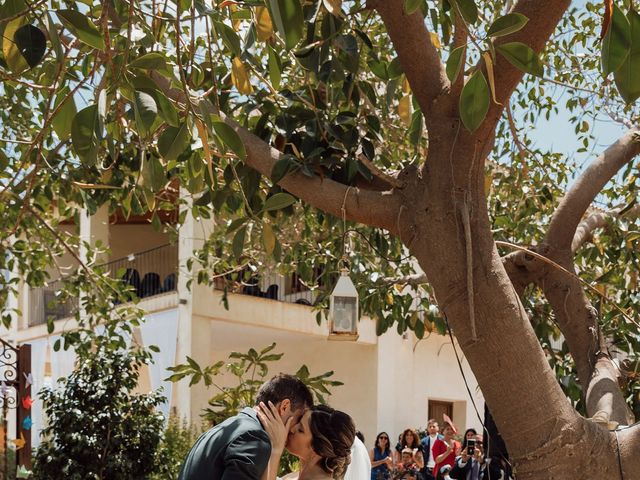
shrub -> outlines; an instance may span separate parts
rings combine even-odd
[[[54,389],[43,388],[40,393],[49,425],[43,430],[44,439],[37,450],[34,466],[34,479],[56,479],[79,480],[102,479],[124,480],[145,478],[155,470],[155,453],[161,438],[164,417],[155,408],[163,401],[163,397],[156,393],[137,395],[132,393],[138,383],[139,369],[142,362],[142,354],[127,350],[109,349],[104,343],[92,354],[81,359],[75,371]]]

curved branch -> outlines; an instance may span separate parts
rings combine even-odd
[[[288,175],[277,183],[279,185],[314,207],[336,216],[375,227],[383,228],[392,233],[398,233],[398,217],[401,205],[400,196],[394,194],[394,190],[384,192],[361,189],[339,183],[333,180],[317,176],[310,178],[299,172],[295,172]],[[224,122],[234,129],[244,144],[247,154],[246,163],[270,179],[273,167],[280,158],[281,153],[267,143],[209,104],[212,112],[220,115]],[[151,78],[168,97],[183,105],[187,105],[188,102],[184,91],[171,86],[170,80],[155,72],[151,72]]]
[[[404,72],[418,101],[422,111],[427,117],[432,110],[433,103],[439,96],[448,91],[450,83],[446,75],[444,66],[441,61],[438,51],[431,41],[430,35],[423,17],[419,11],[409,15],[404,14],[404,0],[369,0],[368,5],[378,11],[384,22],[392,42],[397,52]]]
[[[377,284],[386,285],[400,284],[402,285],[419,286],[428,282],[426,274],[422,273],[416,273],[408,275],[396,277],[388,277],[382,278],[376,282]]]
[[[622,217],[636,217],[640,215],[640,204],[638,204],[621,214],[622,208],[616,209],[608,212],[600,211],[592,214],[581,221],[577,228],[571,244],[572,253],[575,253],[584,243],[588,241],[595,230],[604,227],[610,221]]]
[[[393,233],[397,233],[397,217],[400,210],[401,202],[398,196],[394,194],[394,190],[383,192],[361,189],[342,184],[331,179],[315,176],[311,178],[299,172],[295,172],[288,175],[278,182],[280,186],[297,196],[310,205],[341,218],[344,214],[346,219],[372,226],[383,228]],[[264,141],[221,113],[222,118],[237,132],[244,144],[247,152],[246,164],[250,166],[269,178],[274,165],[280,158],[281,152],[269,145]]]
[[[626,164],[640,153],[640,131],[635,129],[629,131],[602,153],[580,176],[561,202],[552,218],[545,240],[552,248],[559,250],[568,250],[576,233],[578,225],[587,209],[594,199],[620,168]]]

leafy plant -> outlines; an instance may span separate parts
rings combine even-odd
[[[187,357],[187,363],[168,368],[174,373],[167,380],[175,382],[185,378],[191,377],[190,386],[203,381],[207,387],[213,386],[217,391],[208,401],[210,406],[204,410],[203,418],[214,425],[235,414],[241,409],[255,404],[254,400],[260,387],[267,378],[269,371],[269,363],[277,361],[283,357],[284,353],[270,353],[277,347],[275,342],[259,351],[251,347],[246,353],[232,352],[229,356],[230,363],[219,361],[213,365],[202,368],[193,358]],[[311,375],[307,366],[303,364],[294,375],[299,378],[310,388],[317,402],[326,403],[326,396],[331,394],[330,388],[343,385],[340,381],[329,379],[334,375],[332,370],[316,376]],[[236,378],[237,384],[233,386],[220,386],[213,380],[222,373],[223,367]]]
[[[191,424],[174,416],[170,416],[161,441],[156,451],[155,458],[156,471],[148,478],[151,480],[176,480],[185,457],[197,438],[202,432],[202,428]]]
[[[73,480],[98,479],[134,479],[146,477],[156,470],[155,453],[161,440],[164,418],[155,408],[165,399],[160,393],[136,394],[140,368],[151,361],[150,350],[158,350],[154,346],[147,349],[130,342],[132,329],[140,324],[142,312],[134,306],[116,306],[126,293],[120,282],[111,280],[106,276],[95,278],[99,273],[81,272],[66,279],[62,297],[77,295],[82,297],[83,315],[76,311],[77,329],[62,332],[62,341],[55,341],[54,349],[73,348],[76,355],[76,369],[55,387],[42,389],[39,394],[44,404],[44,412],[48,422],[42,433],[43,439],[36,452],[34,467],[34,479],[58,479],[62,477]],[[49,327],[51,332],[53,325],[51,321]]]

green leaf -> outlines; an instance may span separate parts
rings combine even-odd
[[[269,46],[268,64],[269,78],[270,78],[272,87],[277,90],[279,89],[280,85],[282,70],[280,60],[278,56],[271,46]]]
[[[66,140],[71,134],[71,128],[72,122],[77,112],[73,97],[69,97],[52,120],[52,124],[53,128],[60,140]],[[54,111],[61,103],[70,93],[69,87],[65,86],[57,92],[56,99],[54,105]]]
[[[481,71],[477,70],[470,78],[464,86],[460,96],[459,104],[460,116],[466,128],[471,131],[475,131],[483,121],[488,111],[490,102],[490,91],[486,79]]]
[[[517,68],[527,73],[538,76],[544,76],[544,68],[536,53],[531,48],[525,44],[520,42],[511,42],[496,46],[496,50],[500,53],[513,65]]]
[[[296,158],[292,155],[288,155],[286,154],[274,164],[271,174],[271,179],[274,184],[276,184],[281,180],[289,173],[297,169],[299,164]]]
[[[189,142],[189,133],[186,124],[183,124],[179,127],[173,127],[171,126],[165,129],[158,139],[158,151],[162,157],[168,160],[174,160],[187,149]]]
[[[447,76],[452,83],[455,82],[462,69],[464,62],[463,62],[466,46],[464,45],[454,49],[450,54],[447,60],[446,65],[446,72]]]
[[[150,132],[153,125],[156,119],[158,112],[157,106],[153,96],[146,92],[142,91],[134,91],[134,111],[136,123],[138,126],[139,133],[143,136],[147,136]]]
[[[94,165],[97,159],[98,148],[98,144],[96,132],[98,127],[98,112],[97,105],[90,105],[77,113],[73,119],[71,126],[71,134],[73,147],[76,153],[83,163],[91,166]]]
[[[232,251],[235,259],[240,259],[242,255],[244,247],[245,238],[246,232],[246,225],[237,231],[232,241]]]
[[[275,194],[267,199],[262,210],[266,212],[269,211],[279,210],[287,207],[295,203],[296,199],[291,195],[287,193],[281,192]]]
[[[177,109],[169,99],[165,95],[165,94],[157,90],[143,90],[152,95],[158,107],[158,111],[160,118],[168,124],[174,127],[180,127],[179,115]]]
[[[22,16],[14,19],[8,22],[5,27],[1,37],[2,43],[2,53],[7,64],[13,73],[19,74],[30,68],[26,60],[21,53],[15,41],[14,36],[18,30],[26,24],[26,17]]]
[[[496,19],[492,24],[487,32],[487,35],[493,37],[505,36],[518,31],[524,27],[529,20],[525,15],[518,13],[510,13]]]
[[[46,15],[47,21],[46,20],[48,35],[50,40],[54,51],[56,54],[57,61],[61,61],[63,57],[63,51],[59,35],[56,26],[51,17],[50,13],[47,11]]]
[[[455,0],[461,15],[465,21],[469,24],[475,24],[478,19],[478,12],[477,7],[474,0]]]
[[[274,250],[276,242],[276,238],[272,226],[268,223],[263,223],[263,231],[262,240],[265,251],[267,255],[271,255]]]
[[[285,40],[286,49],[289,50],[296,46],[302,37],[304,29],[304,16],[300,0],[269,0],[269,4],[272,18],[278,31]]]
[[[135,59],[129,63],[129,67],[133,68],[157,70],[167,70],[167,59],[164,55],[157,52],[152,52],[141,56]]]
[[[225,45],[235,56],[240,57],[242,51],[241,50],[240,38],[239,37],[232,27],[229,26],[222,22],[214,21],[214,25],[222,40]]]
[[[154,156],[148,156],[143,162],[143,167],[142,174],[146,186],[154,192],[160,191],[166,184],[167,180],[165,170],[162,164],[158,158]]]
[[[629,20],[614,2],[611,21],[602,43],[601,58],[601,65],[604,77],[619,69],[629,54],[632,40],[631,31],[631,26]]]
[[[246,152],[244,144],[234,129],[230,126],[223,122],[217,121],[219,122],[212,122],[213,128],[216,134],[226,146],[232,150],[242,160],[246,159]]]
[[[62,22],[66,28],[70,30],[80,41],[91,47],[101,50],[105,49],[104,39],[96,26],[88,17],[76,10],[65,9],[63,10],[57,10],[56,13],[58,17]]]
[[[630,23],[631,41],[631,45],[629,53],[619,69],[614,72],[614,80],[619,92],[627,104],[633,103],[640,95],[640,14],[633,10],[630,10],[627,15]]]
[[[422,3],[422,0],[405,0],[404,3],[404,11],[406,15],[410,15],[414,13],[417,9],[419,9]]]

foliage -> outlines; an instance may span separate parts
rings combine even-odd
[[[156,2],[50,2],[28,5],[21,0],[9,0],[0,9],[3,60],[0,65],[0,219],[0,268],[22,275],[31,286],[48,281],[47,268],[66,248],[51,232],[75,217],[82,206],[91,213],[104,204],[126,216],[149,214],[154,228],[175,232],[175,227],[161,224],[160,212],[176,208],[162,193],[178,182],[189,194],[181,202],[180,224],[189,209],[197,218],[212,218],[213,232],[192,260],[199,282],[223,281],[226,288],[267,270],[296,274],[317,295],[316,306],[321,310],[338,275],[339,263],[346,249],[364,313],[376,319],[378,332],[412,330],[418,338],[447,329],[428,284],[410,285],[403,279],[419,270],[399,239],[379,229],[350,223],[292,199],[277,182],[298,175],[334,180],[352,187],[378,187],[366,160],[387,174],[414,173],[430,147],[421,111],[381,21],[365,2],[252,0],[233,2],[191,0],[164,3],[158,12]],[[508,39],[532,20],[506,14],[509,0],[404,1],[405,11],[422,13],[451,79],[467,80],[460,106],[467,129],[481,125],[494,88],[493,69],[502,59],[528,73],[510,100],[509,113],[499,124],[486,173],[489,212],[495,239],[519,245],[539,244],[556,205],[588,156],[600,149],[596,127],[600,121],[637,125],[638,67],[638,15],[629,1],[584,1],[568,11],[550,42],[539,55],[526,45]],[[592,296],[606,339],[630,356],[620,364],[627,374],[626,396],[640,414],[639,365],[640,335],[618,310],[638,311],[638,217],[624,215],[637,204],[638,177],[632,162],[598,197],[593,211],[620,213],[575,254],[579,275],[607,296]],[[549,360],[569,398],[580,408],[581,394],[567,348],[551,349],[551,340],[561,338],[550,308],[540,291],[531,288],[523,299]],[[233,130],[222,126],[228,117],[282,153],[269,178],[246,165],[246,149]],[[571,124],[575,141],[571,156],[534,141],[535,125],[561,114],[560,123]],[[465,48],[456,52],[452,37],[456,14],[465,22],[470,36]],[[47,47],[42,55],[42,36],[34,33],[31,47],[24,42],[26,24],[43,31]],[[17,279],[1,277],[0,300],[16,289]],[[218,371],[192,370],[203,378]],[[66,241],[73,249],[80,243],[71,235]],[[3,312],[3,323],[8,324],[11,312]]]
[[[187,357],[187,363],[168,368],[174,373],[167,379],[174,382],[190,377],[190,386],[203,381],[206,387],[214,387],[217,391],[208,402],[211,407],[204,409],[203,418],[214,425],[235,414],[244,407],[255,405],[255,398],[261,385],[268,379],[269,369],[269,364],[279,360],[283,357],[284,353],[270,353],[277,347],[275,342],[259,351],[252,348],[246,353],[232,352],[229,356],[229,363],[220,361],[203,369],[196,361],[191,358]],[[303,364],[294,375],[306,384],[314,395],[316,401],[320,403],[326,403],[325,395],[331,395],[330,388],[343,385],[340,381],[330,379],[334,372],[329,371],[317,376],[311,376],[307,366]],[[215,383],[215,377],[222,375],[223,367],[235,377],[236,386],[226,386]]]
[[[184,420],[180,421],[176,416],[170,416],[155,454],[155,458],[154,462],[156,466],[155,472],[147,478],[151,480],[177,480],[181,466],[187,454],[195,442],[198,436],[202,433],[202,429],[190,424]]]
[[[112,279],[104,268],[98,267],[65,278],[59,301],[63,302],[74,296],[81,298],[82,315],[79,308],[75,313],[79,328],[64,331],[54,346],[55,350],[72,348],[76,355],[76,369],[53,388],[44,387],[40,392],[48,424],[42,433],[44,439],[37,450],[34,466],[34,477],[44,479],[59,478],[61,474],[70,479],[111,478],[133,479],[148,475],[156,469],[155,452],[162,436],[163,416],[155,408],[165,399],[157,392],[136,395],[140,368],[151,361],[151,351],[132,343],[133,330],[142,322],[142,312],[132,304],[122,305],[129,293],[122,283]],[[51,320],[48,326],[51,332],[54,326]]]
[[[162,415],[154,410],[163,399],[159,394],[136,395],[132,393],[137,384],[139,362],[127,352],[107,351],[98,350],[95,357],[82,360],[76,370],[55,390],[45,388],[41,393],[49,425],[43,431],[44,439],[37,450],[34,468],[34,478],[53,479],[63,475],[69,479],[112,478],[133,479],[148,475],[155,470],[154,454],[161,438],[163,421]]]

